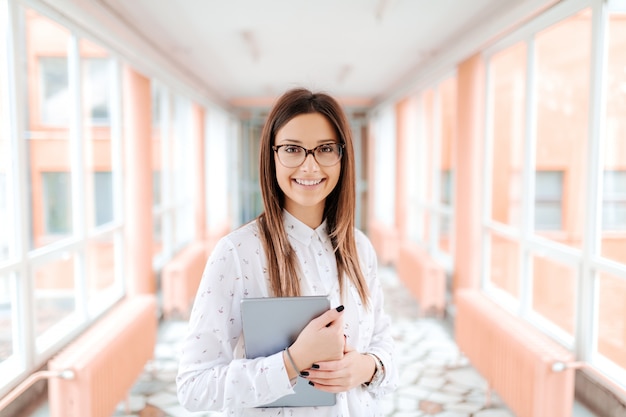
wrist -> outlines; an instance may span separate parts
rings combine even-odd
[[[288,354],[288,358],[292,367],[296,368],[295,370],[298,374],[302,371],[311,367],[311,363],[308,363],[303,352],[299,351],[295,345],[290,345],[286,350],[286,354]]]
[[[365,386],[369,388],[374,388],[380,385],[384,376],[385,370],[383,363],[377,355],[368,352],[368,353],[363,354],[370,357],[373,359],[375,367],[370,379],[363,384]]]

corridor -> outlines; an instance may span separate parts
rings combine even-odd
[[[420,318],[416,304],[391,267],[381,267],[380,277],[386,292],[386,309],[393,318],[394,334],[397,344],[397,363],[400,374],[399,387],[394,394],[383,401],[387,417],[514,417],[493,392],[488,398],[486,382],[471,366],[455,345],[449,323],[432,318]],[[120,403],[116,413],[111,417],[186,417],[190,416],[207,417],[219,417],[221,413],[189,413],[179,405],[176,396],[175,376],[177,371],[179,342],[186,329],[186,322],[181,320],[161,321],[154,361],[150,363],[133,388],[128,403]],[[576,402],[573,417],[595,417]],[[21,417],[45,417],[49,415],[44,404],[35,412]]]

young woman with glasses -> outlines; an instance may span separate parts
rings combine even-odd
[[[355,228],[356,181],[354,152],[351,132],[345,115],[338,103],[330,95],[295,88],[281,96],[270,113],[263,130],[260,145],[260,179],[264,211],[259,217],[220,240],[208,260],[191,314],[188,334],[183,343],[177,383],[179,401],[190,411],[223,410],[229,416],[296,416],[356,417],[383,416],[377,400],[395,388],[396,379],[390,321],[383,308],[383,295],[377,275],[376,255],[370,242],[364,234]],[[248,359],[244,356],[240,300],[249,297],[284,297],[322,295],[330,297],[332,308],[310,322],[288,348],[267,357]],[[292,393],[298,374],[319,390],[336,394],[336,403],[332,406],[268,408],[262,406]]]

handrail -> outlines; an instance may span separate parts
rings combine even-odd
[[[75,376],[74,371],[67,369],[62,371],[39,371],[32,374],[0,400],[0,411],[4,409],[32,385],[40,380],[45,379],[52,378],[73,379]]]

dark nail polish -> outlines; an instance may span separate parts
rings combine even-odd
[[[342,305],[341,305],[335,309],[339,312],[340,312],[344,310],[344,306]]]
[[[314,383],[311,381],[307,382],[310,384],[308,385],[314,386]]]
[[[314,369],[318,369],[321,367],[317,364],[312,364],[311,368]]]
[[[304,376],[309,376],[309,372],[307,371],[302,371],[301,373],[300,371],[300,376],[306,377]]]

